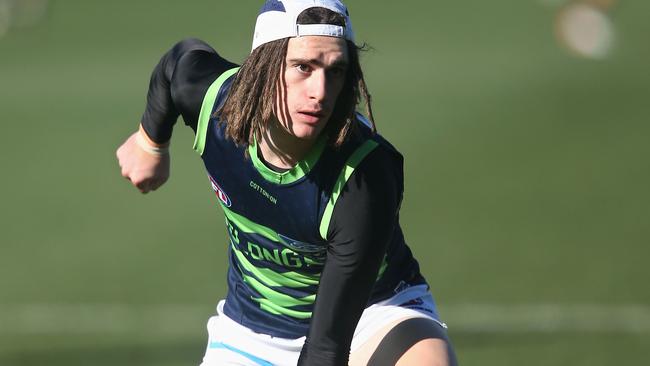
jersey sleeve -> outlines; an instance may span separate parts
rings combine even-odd
[[[148,90],[146,107],[141,120],[143,127],[147,134],[154,142],[165,143],[171,138],[173,126],[181,114],[186,124],[195,130],[204,94],[212,83],[220,74],[236,65],[219,56],[217,52],[205,42],[197,39],[186,39],[176,44],[167,52],[162,57],[152,73]]]
[[[381,146],[367,156],[351,176],[335,206],[328,234],[329,243],[326,263],[323,270],[308,335],[300,357],[299,365],[347,365],[352,337],[359,319],[366,306],[396,225],[403,189],[403,164],[401,155]]]

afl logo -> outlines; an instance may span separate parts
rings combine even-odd
[[[212,189],[215,191],[216,195],[223,204],[227,207],[231,207],[231,201],[224,191],[213,178],[209,175],[208,174],[212,187]]]

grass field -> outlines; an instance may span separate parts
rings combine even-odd
[[[373,96],[379,130],[405,154],[406,186],[402,217],[407,239],[424,268],[463,365],[646,365],[650,363],[650,293],[648,289],[650,245],[650,50],[648,46],[650,2],[621,1],[611,14],[619,38],[609,58],[597,61],[575,58],[557,46],[553,33],[554,6],[549,1],[449,2],[404,1],[383,3],[351,0],[349,5],[358,38],[375,48],[363,56],[366,77]],[[156,193],[142,197],[120,177],[113,151],[136,126],[143,109],[149,74],[163,52],[179,39],[191,36],[205,39],[230,60],[241,61],[247,54],[258,2],[158,2],[153,0],[104,2],[71,0],[50,2],[44,20],[30,27],[10,29],[0,40],[0,162],[2,169],[0,184],[0,366],[69,365],[198,365],[206,340],[205,321],[225,292],[226,238],[222,220],[199,159],[191,149],[192,132],[179,121],[172,146],[172,179]]]

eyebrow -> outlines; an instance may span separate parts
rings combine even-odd
[[[288,62],[293,63],[308,64],[312,64],[320,67],[324,67],[324,65],[320,60],[316,59],[291,58],[293,59],[288,59]],[[342,67],[346,67],[348,66],[348,62],[344,60],[340,59],[333,63],[327,68]]]

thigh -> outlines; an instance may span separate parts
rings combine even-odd
[[[387,324],[382,328],[381,328],[372,335],[368,337],[365,341],[350,353],[349,366],[359,366],[368,365],[368,363],[373,354],[383,339],[388,333],[393,328],[398,324],[407,319],[401,318],[403,319],[398,319]]]
[[[455,354],[448,340],[442,339],[428,338],[418,342],[401,355],[397,362],[394,364],[397,366],[422,366],[426,365],[431,366],[456,366],[457,363]],[[377,363],[370,363],[372,364],[381,365]]]
[[[380,329],[352,352],[350,356],[350,366],[359,366],[363,365],[376,366],[405,366],[416,365],[421,366],[426,365],[437,366],[456,365],[455,355],[448,340],[446,329],[439,323],[431,319],[422,317],[413,317],[409,318],[403,318],[392,322]]]
[[[455,356],[447,335],[447,326],[441,321],[433,298],[426,285],[420,285],[406,288],[387,300],[372,305],[365,309],[357,326],[352,344],[350,358],[350,365],[354,366],[361,365],[395,365],[399,361],[401,365],[409,365],[412,359],[422,358],[422,362],[427,359],[439,360],[443,363],[430,363],[434,365],[456,365]],[[416,365],[425,365],[429,363],[416,363]]]

